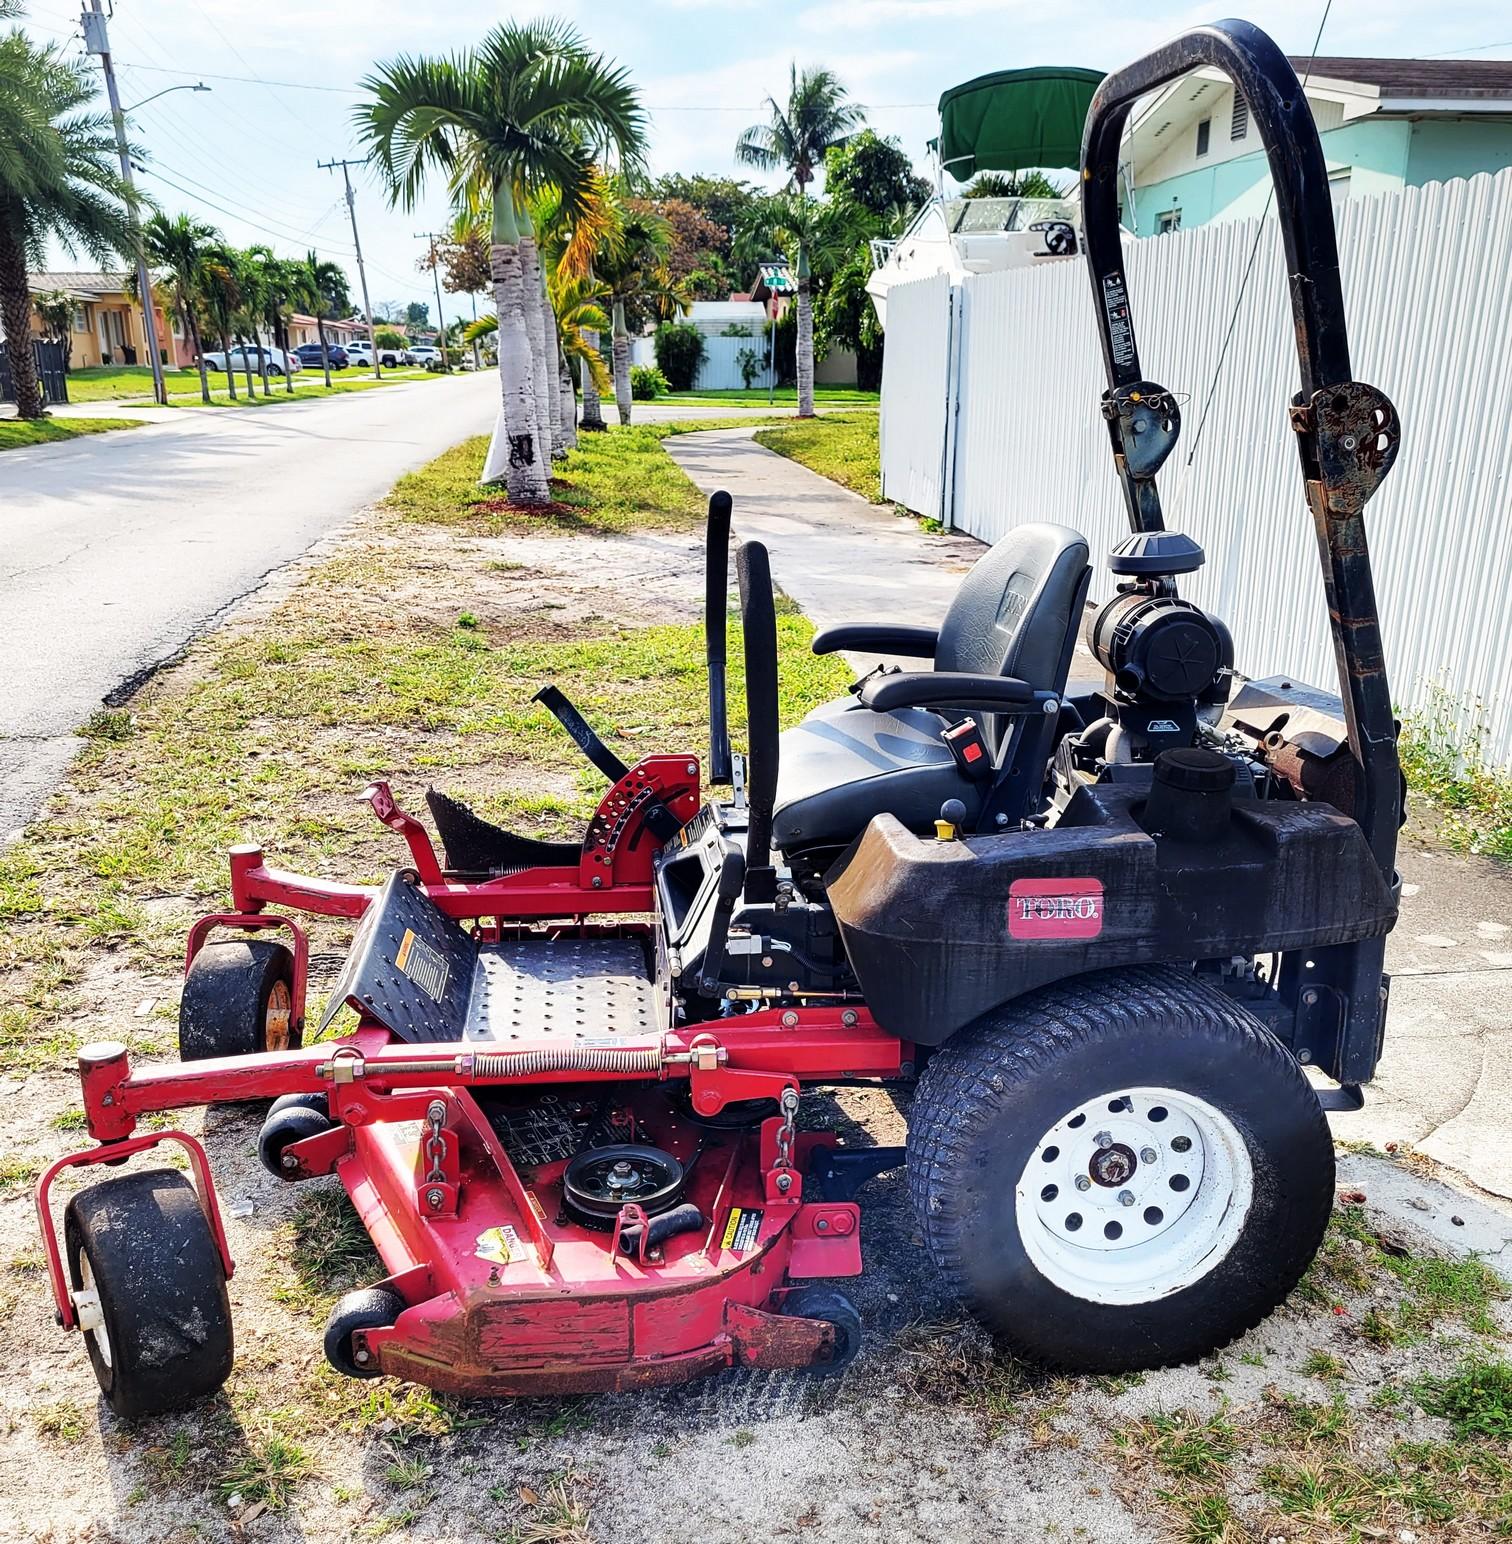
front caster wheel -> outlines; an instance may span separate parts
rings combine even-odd
[[[334,1123],[322,1109],[296,1102],[280,1105],[280,1100],[265,1119],[259,1132],[257,1148],[259,1160],[269,1173],[284,1180],[298,1179],[297,1160],[292,1153],[285,1164],[285,1150],[293,1144],[331,1129]],[[309,1096],[283,1096],[291,1100],[298,1100]]]
[[[356,1378],[380,1377],[380,1371],[370,1353],[358,1350],[352,1341],[356,1331],[392,1326],[407,1305],[395,1291],[380,1287],[351,1291],[338,1301],[328,1321],[323,1342],[326,1357],[337,1372]]]
[[[1143,968],[1099,974],[1050,987],[1009,1004],[952,1039],[929,1063],[915,1099],[908,1142],[910,1187],[928,1249],[955,1293],[1012,1352],[1028,1360],[1069,1371],[1119,1372],[1195,1360],[1251,1329],[1293,1290],[1320,1244],[1332,1204],[1335,1159],[1326,1119],[1300,1067],[1259,1021],[1213,986],[1174,968]]]
[[[64,1240],[74,1299],[85,1344],[104,1398],[119,1417],[145,1416],[184,1406],[220,1388],[231,1371],[234,1356],[231,1317],[222,1260],[196,1191],[183,1175],[173,1170],[150,1170],[115,1177],[75,1194],[65,1210]]]
[[[179,1014],[179,1042],[182,1061],[298,1048],[301,1036],[293,1021],[293,953],[284,945],[255,938],[219,940],[205,944],[195,956],[185,980]]]
[[[835,1331],[834,1349],[828,1361],[814,1364],[806,1370],[821,1376],[835,1375],[844,1370],[858,1356],[863,1340],[862,1322],[858,1311],[844,1294],[831,1287],[811,1285],[798,1288],[790,1292],[782,1303],[782,1313],[787,1316],[817,1319],[831,1324]]]

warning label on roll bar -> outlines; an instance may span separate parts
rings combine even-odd
[[[1121,273],[1103,277],[1103,300],[1108,323],[1112,356],[1116,364],[1122,367],[1132,366],[1135,359],[1133,333],[1125,283]]]

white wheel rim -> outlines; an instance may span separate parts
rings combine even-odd
[[[79,1261],[81,1288],[72,1296],[80,1327],[93,1341],[94,1347],[102,1363],[109,1369],[113,1366],[111,1346],[100,1303],[98,1291],[87,1254],[80,1250]]]
[[[1072,1109],[1037,1141],[1015,1189],[1016,1221],[1025,1252],[1043,1276],[1068,1294],[1107,1305],[1152,1302],[1184,1289],[1214,1269],[1231,1252],[1249,1213],[1253,1192],[1253,1168],[1245,1141],[1228,1117],[1196,1096],[1162,1088],[1115,1088]]]

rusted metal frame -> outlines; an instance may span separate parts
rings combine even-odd
[[[66,1330],[79,1326],[51,1206],[51,1188],[58,1175],[66,1169],[108,1163],[113,1166],[138,1153],[166,1142],[176,1142],[186,1150],[195,1179],[198,1198],[206,1217],[226,1279],[232,1278],[234,1267],[206,1154],[201,1143],[185,1132],[173,1130],[147,1133],[139,1137],[65,1155],[48,1166],[35,1182],[34,1199],[46,1256],[49,1280],[56,1307],[57,1323]]]

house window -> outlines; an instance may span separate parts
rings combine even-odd
[[[1236,89],[1234,97],[1230,129],[1230,141],[1238,141],[1247,138],[1249,120],[1249,111],[1246,99]]]
[[[1196,157],[1205,157],[1209,151],[1211,124],[1211,118],[1198,121],[1196,132]]]
[[[1170,233],[1179,229],[1181,224],[1181,212],[1178,207],[1161,213],[1157,217],[1157,234],[1164,234]]]
[[[82,304],[75,303],[71,309],[71,318],[70,325],[73,332],[80,333],[88,331],[88,323],[85,308]]]

